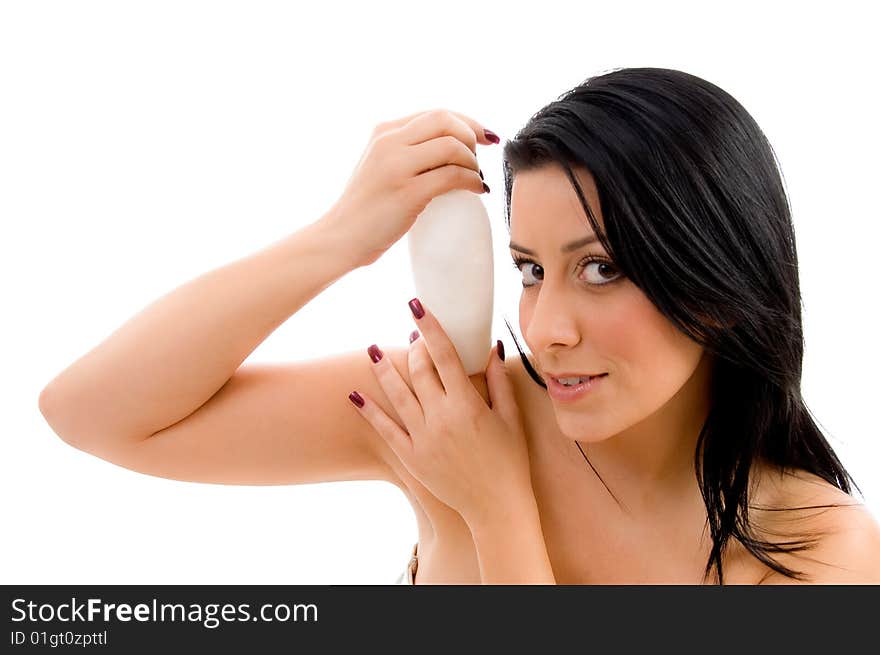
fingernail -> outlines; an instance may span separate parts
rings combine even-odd
[[[357,407],[362,408],[364,405],[364,400],[357,391],[353,391],[348,396],[352,403],[356,405]]]
[[[374,364],[380,361],[383,355],[382,351],[374,344],[368,348],[368,353]]]
[[[485,138],[496,144],[500,143],[500,139],[497,134],[488,129],[484,129]]]
[[[490,192],[490,188],[484,181],[483,183],[483,188],[486,193]]]
[[[409,338],[409,342],[411,343],[415,341],[419,336],[419,334],[418,330],[414,330],[410,335]]]
[[[483,178],[484,180],[484,176],[481,169],[479,169],[479,174],[482,180]]]
[[[497,340],[497,351],[498,355],[503,362],[505,358],[504,346],[501,340]]]
[[[413,298],[408,304],[415,318],[418,319],[422,318],[424,315],[424,310],[418,298]]]

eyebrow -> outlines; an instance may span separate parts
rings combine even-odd
[[[560,252],[565,253],[569,253],[577,250],[587,245],[598,241],[597,235],[593,234],[591,235],[571,242],[565,245],[561,248]],[[508,247],[511,249],[528,254],[537,255],[537,253],[523,246],[510,242]]]

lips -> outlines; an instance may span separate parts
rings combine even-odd
[[[592,378],[599,377],[607,375],[607,373],[593,374],[567,373],[553,374],[549,374],[553,379],[559,381],[560,378],[564,379],[579,378],[585,378],[587,377]]]
[[[602,373],[604,374],[590,375],[571,375],[551,376],[551,379],[557,384],[567,389],[573,389],[592,383],[595,379],[603,377],[608,374]],[[563,383],[561,379],[570,380],[580,380],[573,384]]]
[[[577,376],[580,377],[587,377],[587,379],[574,385],[565,385],[553,376],[549,376],[547,384],[547,389],[550,396],[557,402],[566,404],[573,403],[591,396],[596,392],[597,388],[603,386],[602,380],[607,376],[607,372],[593,376]]]

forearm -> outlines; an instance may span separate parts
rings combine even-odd
[[[504,508],[499,508],[483,517],[467,521],[474,539],[483,584],[556,584],[541,526],[537,505],[532,496]]]
[[[277,327],[340,277],[359,266],[357,253],[329,223],[329,213],[300,230],[252,254],[198,276],[148,305],[102,342],[56,376],[40,395],[40,408],[53,430],[71,443],[143,439],[191,414],[221,388],[246,358]]]

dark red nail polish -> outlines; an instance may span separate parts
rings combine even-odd
[[[498,355],[503,362],[505,358],[504,346],[501,340],[497,340],[497,351]]]
[[[410,335],[409,338],[409,342],[411,343],[415,341],[419,336],[419,334],[418,330],[414,330]]]
[[[481,169],[479,169],[479,174],[482,180],[483,178],[484,180],[484,174],[483,174]]]
[[[486,193],[490,192],[490,188],[484,181],[483,183],[483,188]]]
[[[383,355],[382,351],[374,344],[368,348],[368,353],[373,362],[376,363],[380,361]]]
[[[364,407],[364,400],[357,391],[354,391],[349,394],[350,401],[360,408]]]
[[[484,129],[484,133],[486,138],[490,141],[496,144],[500,143],[500,138],[495,133],[488,129]]]
[[[424,315],[424,310],[418,298],[413,298],[415,299],[410,300],[408,304],[415,318],[418,319],[422,318]]]

